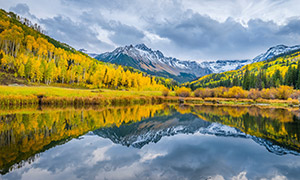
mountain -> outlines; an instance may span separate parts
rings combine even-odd
[[[92,58],[94,58],[100,54],[92,53],[86,53]]]
[[[248,64],[252,63],[252,60],[219,60],[215,61],[205,61],[201,63],[202,67],[205,67],[209,69],[213,73],[219,73],[227,71],[234,70],[238,69]]]
[[[267,50],[266,52],[259,55],[253,59],[253,63],[256,62],[264,61],[275,57],[281,55],[290,53],[295,51],[300,50],[300,45],[292,46],[281,45],[277,45],[277,46],[272,47]]]
[[[220,60],[216,61],[204,62],[200,63],[195,61],[183,61],[175,58],[169,57],[165,57],[161,51],[157,50],[155,51],[148,47],[144,44],[138,44],[134,46],[132,45],[121,47],[119,47],[113,51],[104,53],[97,56],[95,58],[102,61],[126,66],[130,66],[153,75],[171,78],[180,82],[186,82],[205,75],[213,73],[217,73],[236,69],[241,67],[252,62],[249,60],[226,60],[222,61]]]
[[[187,114],[175,113],[170,116],[156,117],[152,118],[139,122],[130,124],[126,124],[119,127],[102,128],[94,131],[92,133],[101,137],[110,139],[113,143],[124,145],[122,146],[132,147],[140,149],[146,145],[150,143],[156,143],[162,139],[163,137],[172,136],[179,134],[192,134],[197,133],[213,135],[225,137],[234,137],[251,139],[255,142],[264,147],[269,151],[273,153],[278,155],[291,154],[300,156],[299,152],[285,148],[270,141],[254,136],[246,134],[238,129],[236,128],[220,124],[221,123],[213,123],[203,120],[192,114]]]
[[[205,75],[211,73],[209,69],[201,66],[201,65],[194,61],[181,61],[175,58],[169,57],[165,57],[162,52],[158,51],[159,50],[154,51],[146,46],[145,44],[138,44],[134,46],[131,45],[123,47],[120,47],[111,52],[104,53],[97,56],[95,58],[102,61],[126,66],[130,66],[150,74],[164,77],[171,78],[180,82],[185,82],[196,78],[197,77]]]
[[[180,82],[185,82],[193,80],[197,77],[202,77],[209,74],[227,72],[225,71],[237,70],[249,64],[277,58],[281,56],[287,55],[300,50],[300,46],[291,46],[279,45],[269,48],[266,52],[261,54],[253,59],[241,60],[227,60],[205,61],[200,62],[192,61],[183,61],[175,58],[169,57],[165,57],[161,51],[157,50],[155,51],[148,47],[144,44],[138,44],[134,46],[132,45],[117,48],[111,52],[107,52],[99,55],[94,58],[103,61],[121,65],[130,66],[153,75],[171,78]]]

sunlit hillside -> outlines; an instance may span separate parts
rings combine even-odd
[[[132,88],[142,90],[159,90],[165,87],[163,84],[169,84],[171,80],[160,78],[156,78],[132,69],[100,62],[90,57],[83,53],[78,51],[63,43],[61,43],[43,34],[41,28],[36,24],[34,25],[26,19],[20,17],[13,13],[8,13],[1,9],[0,14],[0,71],[7,73],[12,74],[16,77],[25,79],[29,82],[34,83],[50,85],[55,83],[75,85],[80,87],[97,88],[108,88],[115,89]]]

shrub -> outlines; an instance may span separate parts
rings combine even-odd
[[[300,96],[300,91],[298,90],[294,90],[294,91],[291,95],[290,97],[293,99],[298,99]]]
[[[264,99],[275,99],[275,95],[277,94],[277,90],[276,89],[272,87],[271,89],[267,88],[265,90],[265,88],[261,90],[261,97]]]
[[[199,88],[194,91],[194,96],[197,97],[201,97],[203,98],[208,97],[212,97],[213,93],[213,90],[208,88],[203,89],[205,88]]]
[[[248,98],[250,98],[256,100],[256,99],[261,97],[261,94],[259,90],[257,89],[250,89],[249,93],[248,94]]]
[[[224,97],[224,93],[228,91],[228,88],[222,87],[223,86],[215,88],[214,88],[212,92],[213,96],[216,97]]]
[[[195,90],[194,93],[195,98],[196,97],[200,97],[201,95],[201,89],[199,88]]]
[[[289,86],[280,86],[281,87],[277,88],[277,91],[276,98],[281,99],[288,99],[293,92],[293,87]]]
[[[167,97],[169,93],[169,89],[166,88],[162,90],[162,95],[165,97]]]
[[[228,93],[226,93],[229,98],[243,98],[247,97],[248,94],[246,90],[245,92],[241,87],[237,86],[233,86],[233,87],[229,89]]]
[[[191,93],[191,89],[190,88],[182,87],[176,90],[176,95],[182,97],[189,97]]]

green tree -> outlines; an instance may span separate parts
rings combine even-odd
[[[249,68],[247,68],[244,74],[243,79],[243,86],[242,84],[243,89],[248,90],[250,89],[250,71],[247,69]]]

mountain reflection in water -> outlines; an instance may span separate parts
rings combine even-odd
[[[47,170],[54,179],[66,167],[91,159],[88,165],[95,163],[90,169],[79,165],[75,169],[81,173],[76,175],[75,179],[105,179],[119,179],[110,173],[120,173],[133,164],[142,166],[146,174],[138,174],[134,177],[134,170],[122,178],[134,179],[143,178],[148,172],[150,178],[159,179],[164,179],[188,177],[188,179],[205,179],[220,176],[226,179],[238,175],[248,177],[261,177],[270,178],[272,173],[276,172],[278,176],[286,176],[283,172],[293,175],[299,174],[293,168],[300,167],[298,162],[300,149],[299,139],[300,131],[298,111],[294,110],[251,107],[201,106],[154,105],[126,107],[115,107],[99,109],[76,109],[72,108],[62,109],[50,109],[36,110],[32,109],[6,110],[0,112],[0,167],[2,178],[12,179],[19,178],[34,169]],[[172,157],[169,151],[179,151],[190,164],[183,165],[177,157]],[[266,171],[261,171],[250,164],[245,166],[249,160],[253,164],[263,163]],[[168,171],[164,168],[160,170],[154,167],[156,161],[171,167]],[[89,172],[101,170],[106,172],[105,176],[101,177]],[[247,171],[235,171],[237,164],[246,167]],[[223,163],[224,167],[219,166],[212,170],[211,163]],[[236,159],[232,160],[220,157],[220,152]],[[285,162],[294,162],[293,167],[286,167]],[[202,156],[204,149],[208,154],[207,159]],[[276,159],[280,159],[276,166],[271,165]],[[152,170],[156,170],[159,174],[151,175]],[[245,160],[238,154],[242,154],[249,159]],[[119,166],[115,165],[114,161],[119,162]],[[61,160],[56,159],[55,152]],[[203,158],[193,157],[197,154]],[[178,172],[172,175],[173,170]],[[192,176],[186,175],[189,171]],[[237,153],[234,157],[232,153]],[[216,159],[213,155],[220,158]]]

